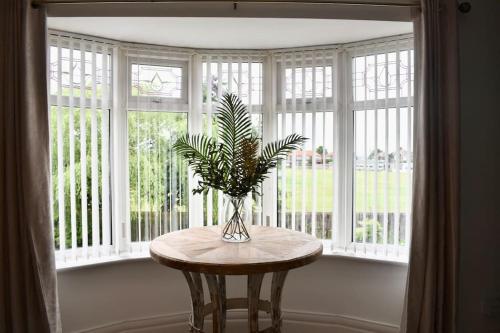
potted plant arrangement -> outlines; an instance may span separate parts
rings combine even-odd
[[[197,187],[192,190],[194,194],[206,193],[211,189],[220,191],[225,195],[224,214],[225,223],[222,229],[222,239],[229,242],[244,242],[251,239],[245,224],[251,219],[251,207],[247,207],[246,200],[249,193],[256,193],[261,196],[261,184],[267,177],[270,171],[277,166],[278,161],[286,158],[289,153],[300,148],[307,139],[297,134],[292,134],[281,140],[273,142],[261,147],[261,139],[252,133],[252,125],[249,112],[238,96],[231,94],[225,94],[220,101],[216,119],[219,139],[202,134],[192,135],[187,134],[177,139],[173,147],[176,152],[186,160],[188,164],[199,179]]]

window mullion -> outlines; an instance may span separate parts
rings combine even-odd
[[[352,78],[348,74],[350,71],[350,58],[345,51],[340,51],[337,58],[337,67],[338,72],[337,79],[338,108],[337,112],[338,134],[337,133],[338,147],[337,161],[338,165],[338,180],[336,202],[339,209],[337,222],[339,235],[338,240],[338,249],[345,251],[349,248],[352,232],[351,224],[352,222],[352,193],[352,174],[353,128],[351,108],[352,104]]]
[[[269,54],[265,59],[263,65],[263,104],[262,139],[263,145],[273,141],[277,137],[276,114],[276,83],[277,83],[276,79],[277,72],[275,59]],[[263,182],[262,189],[262,193],[264,196],[264,200],[262,200],[263,207],[264,225],[277,226],[277,221],[276,201],[277,199],[277,174],[275,169],[273,169],[269,177]]]
[[[354,170],[353,166],[354,162],[353,158],[354,154],[354,126],[353,101],[354,99],[352,69],[352,58],[350,54],[346,53],[344,56],[345,69],[344,90],[344,109],[343,116],[345,148],[344,161],[344,174],[341,178],[345,181],[343,185],[346,200],[343,205],[344,209],[344,216],[343,221],[345,225],[345,242],[347,251],[353,244],[353,227],[354,215],[353,211],[354,203]]]
[[[188,77],[190,76],[190,83],[189,104],[190,104],[188,116],[188,131],[190,135],[202,133],[202,94],[203,68],[200,54],[196,54],[191,57],[189,66]],[[191,168],[189,171],[188,183],[189,189],[189,227],[203,226],[203,197],[200,195],[194,195],[192,190],[198,182],[198,179],[194,177]],[[208,87],[208,95],[210,92],[210,87]],[[211,118],[206,120],[210,122]],[[206,98],[210,98],[209,94]]]
[[[113,68],[113,83],[112,108],[110,120],[111,122],[111,143],[110,156],[111,164],[112,208],[111,212],[112,216],[112,224],[114,248],[115,254],[122,252],[129,252],[131,243],[129,197],[128,152],[127,113],[126,105],[128,89],[128,72],[126,58],[124,52],[118,47],[114,47],[112,52],[113,58],[112,64]]]

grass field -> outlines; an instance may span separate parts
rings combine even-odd
[[[366,198],[366,207],[364,202],[365,194],[365,171],[356,171],[354,180],[355,188],[355,203],[357,212],[365,212],[365,206],[368,213],[374,210],[374,204],[377,212],[385,212],[386,199],[385,201],[386,194],[385,190],[387,187],[387,212],[396,212],[397,194],[397,173],[392,171],[388,171],[386,187],[385,175],[385,171],[366,171],[366,178],[367,185]],[[331,168],[327,170],[323,170],[318,166],[316,173],[317,212],[331,212],[334,204],[333,195],[333,173]],[[300,166],[296,170],[296,201],[295,206],[297,212],[302,210],[303,188],[303,182],[305,179],[305,201],[306,211],[311,212],[313,199],[313,173],[311,168],[306,169],[304,173]],[[400,171],[399,178],[399,212],[405,212],[407,208],[409,191],[409,182],[408,171]],[[292,202],[292,169],[287,167],[286,174],[286,201],[287,211],[291,212]],[[279,189],[278,193],[281,195],[282,180],[280,179],[278,183]],[[377,190],[375,193],[375,179],[377,182]]]

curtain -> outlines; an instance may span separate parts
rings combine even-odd
[[[46,70],[46,37],[45,12],[43,8],[32,8],[30,0],[1,0],[0,6],[0,131],[0,332],[60,332],[56,283],[56,276],[51,222],[50,199],[50,165]]]
[[[459,206],[459,114],[458,59],[456,8],[456,0],[422,0],[422,9],[415,22],[416,72],[417,78],[415,108],[415,154],[412,221],[413,220],[405,313],[402,324],[402,331],[409,333],[451,333],[455,331],[457,292],[458,232]]]

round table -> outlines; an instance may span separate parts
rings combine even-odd
[[[267,332],[281,332],[281,296],[288,270],[306,265],[316,260],[322,253],[322,243],[311,235],[286,229],[258,226],[251,226],[249,232],[252,240],[244,243],[230,243],[222,241],[220,226],[192,228],[169,233],[156,238],[150,245],[150,256],[160,264],[181,270],[186,278],[190,291],[192,303],[192,312],[189,324],[192,332],[203,332],[204,317],[212,313],[213,333],[221,333],[225,332],[226,311],[230,309],[248,309],[248,329],[250,333]],[[247,298],[226,298],[226,275],[247,275]],[[273,273],[271,285],[271,300],[260,300],[260,291],[264,273]],[[271,314],[272,325],[266,329],[258,331],[258,310]],[[211,302],[205,305],[201,273],[205,276],[210,296]]]

